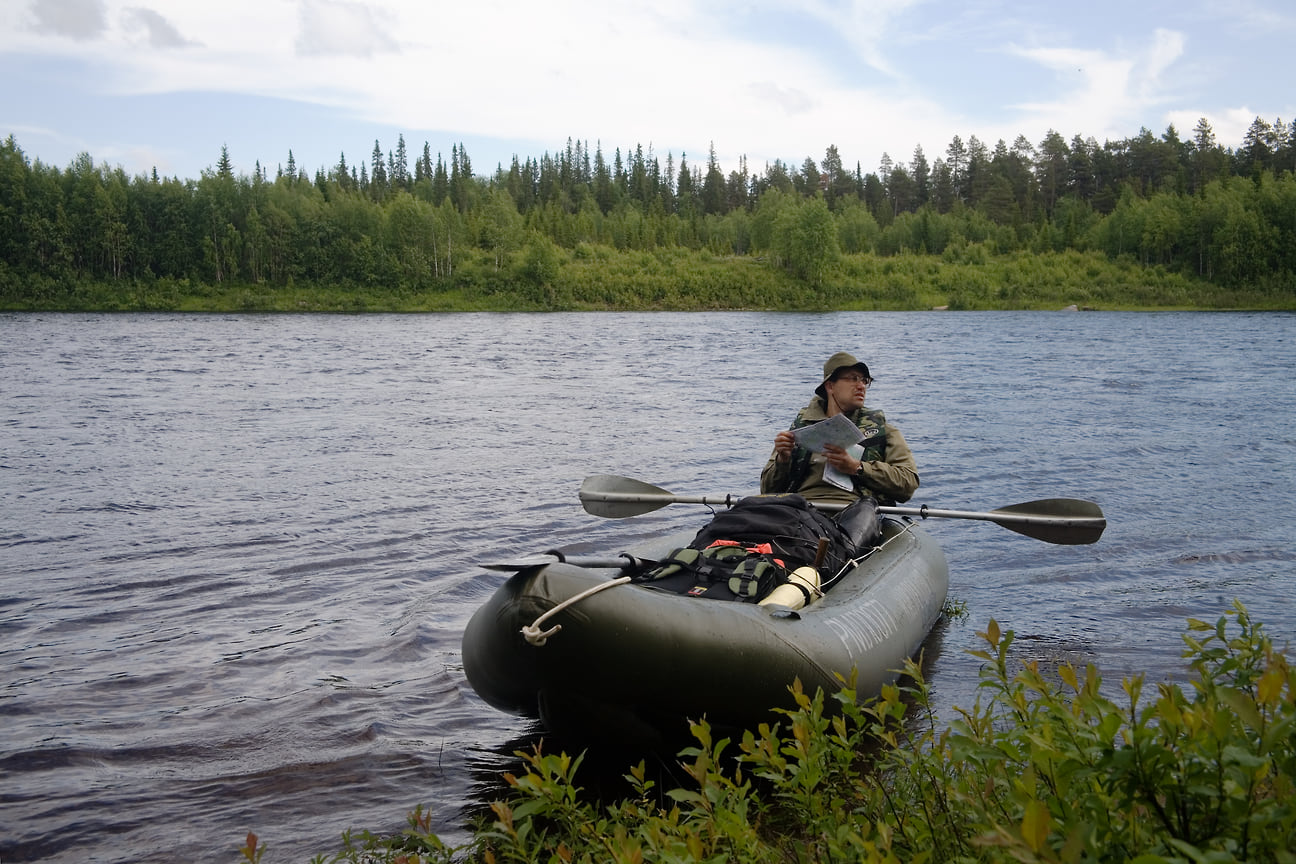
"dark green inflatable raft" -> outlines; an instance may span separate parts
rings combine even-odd
[[[468,681],[481,698],[497,709],[538,718],[551,731],[588,740],[591,735],[670,739],[687,730],[685,721],[705,718],[715,727],[751,728],[771,718],[770,708],[793,706],[789,686],[798,678],[807,692],[836,692],[854,671],[859,699],[875,695],[919,649],[941,613],[948,586],[948,566],[939,545],[910,518],[882,518],[882,538],[877,548],[842,575],[823,596],[802,609],[689,597],[623,578],[692,540],[692,533],[673,536],[609,559],[565,559],[554,553],[495,567],[515,571],[469,622],[463,638],[463,662]]]

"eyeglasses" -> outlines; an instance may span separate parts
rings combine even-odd
[[[835,377],[833,381],[846,381],[853,384],[863,383],[867,386],[873,383],[873,378],[864,376],[856,373],[854,374],[846,374]]]

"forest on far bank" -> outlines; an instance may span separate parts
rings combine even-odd
[[[1083,293],[1085,279],[1105,285],[1104,305],[1296,308],[1296,125],[1256,118],[1240,147],[1223,148],[1203,118],[1186,140],[1173,128],[1106,143],[1050,132],[1039,144],[956,138],[930,163],[921,146],[902,164],[885,154],[876,172],[847,167],[834,144],[796,168],[777,160],[755,172],[743,161],[726,175],[712,152],[699,163],[637,147],[624,153],[569,140],[565,149],[477,175],[462,145],[434,158],[428,143],[411,160],[403,136],[386,153],[377,141],[369,161],[347,161],[308,174],[291,156],[271,174],[258,163],[251,175],[235,173],[227,150],[198,179],[132,176],[83,154],[62,170],[27,156],[12,135],[0,145],[0,309],[173,308],[673,308],[1036,308]]]

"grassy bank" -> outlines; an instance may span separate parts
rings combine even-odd
[[[679,757],[689,783],[670,790],[658,788],[640,765],[627,771],[631,793],[621,801],[593,803],[579,790],[581,758],[541,752],[522,754],[524,770],[507,777],[511,794],[493,803],[467,847],[449,850],[428,828],[427,814],[416,810],[401,836],[348,835],[341,851],[315,861],[430,862],[785,862],[1166,862],[1296,862],[1296,683],[1296,672],[1239,604],[1214,625],[1190,620],[1185,655],[1194,676],[1190,686],[1125,679],[1113,697],[1094,667],[1045,669],[1011,660],[1012,637],[992,621],[983,636],[980,697],[947,728],[937,723],[918,667],[910,666],[911,684],[889,688],[869,706],[857,706],[849,687],[830,699],[797,692],[799,706],[774,728],[764,726],[739,741],[713,740],[705,723],[694,727],[697,744]],[[249,860],[260,861],[267,847],[250,835],[242,853]]]
[[[0,272],[0,311],[321,312],[397,312],[655,310],[729,310],[814,311],[841,310],[1051,310],[1072,306],[1110,310],[1224,309],[1296,310],[1296,290],[1228,289],[1156,267],[1141,267],[1130,259],[1111,260],[1097,252],[1015,253],[992,255],[980,244],[947,248],[943,255],[842,255],[817,284],[809,284],[768,261],[744,256],[724,256],[676,247],[647,252],[581,244],[571,251],[550,245],[522,250],[500,262],[482,253],[466,254],[449,277],[417,284],[214,284],[168,279],[69,284],[46,279],[17,280]]]

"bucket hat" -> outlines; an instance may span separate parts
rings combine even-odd
[[[825,385],[836,373],[845,368],[856,368],[867,378],[871,378],[868,366],[847,352],[836,352],[823,365],[823,379],[814,392],[821,397],[826,396]]]

